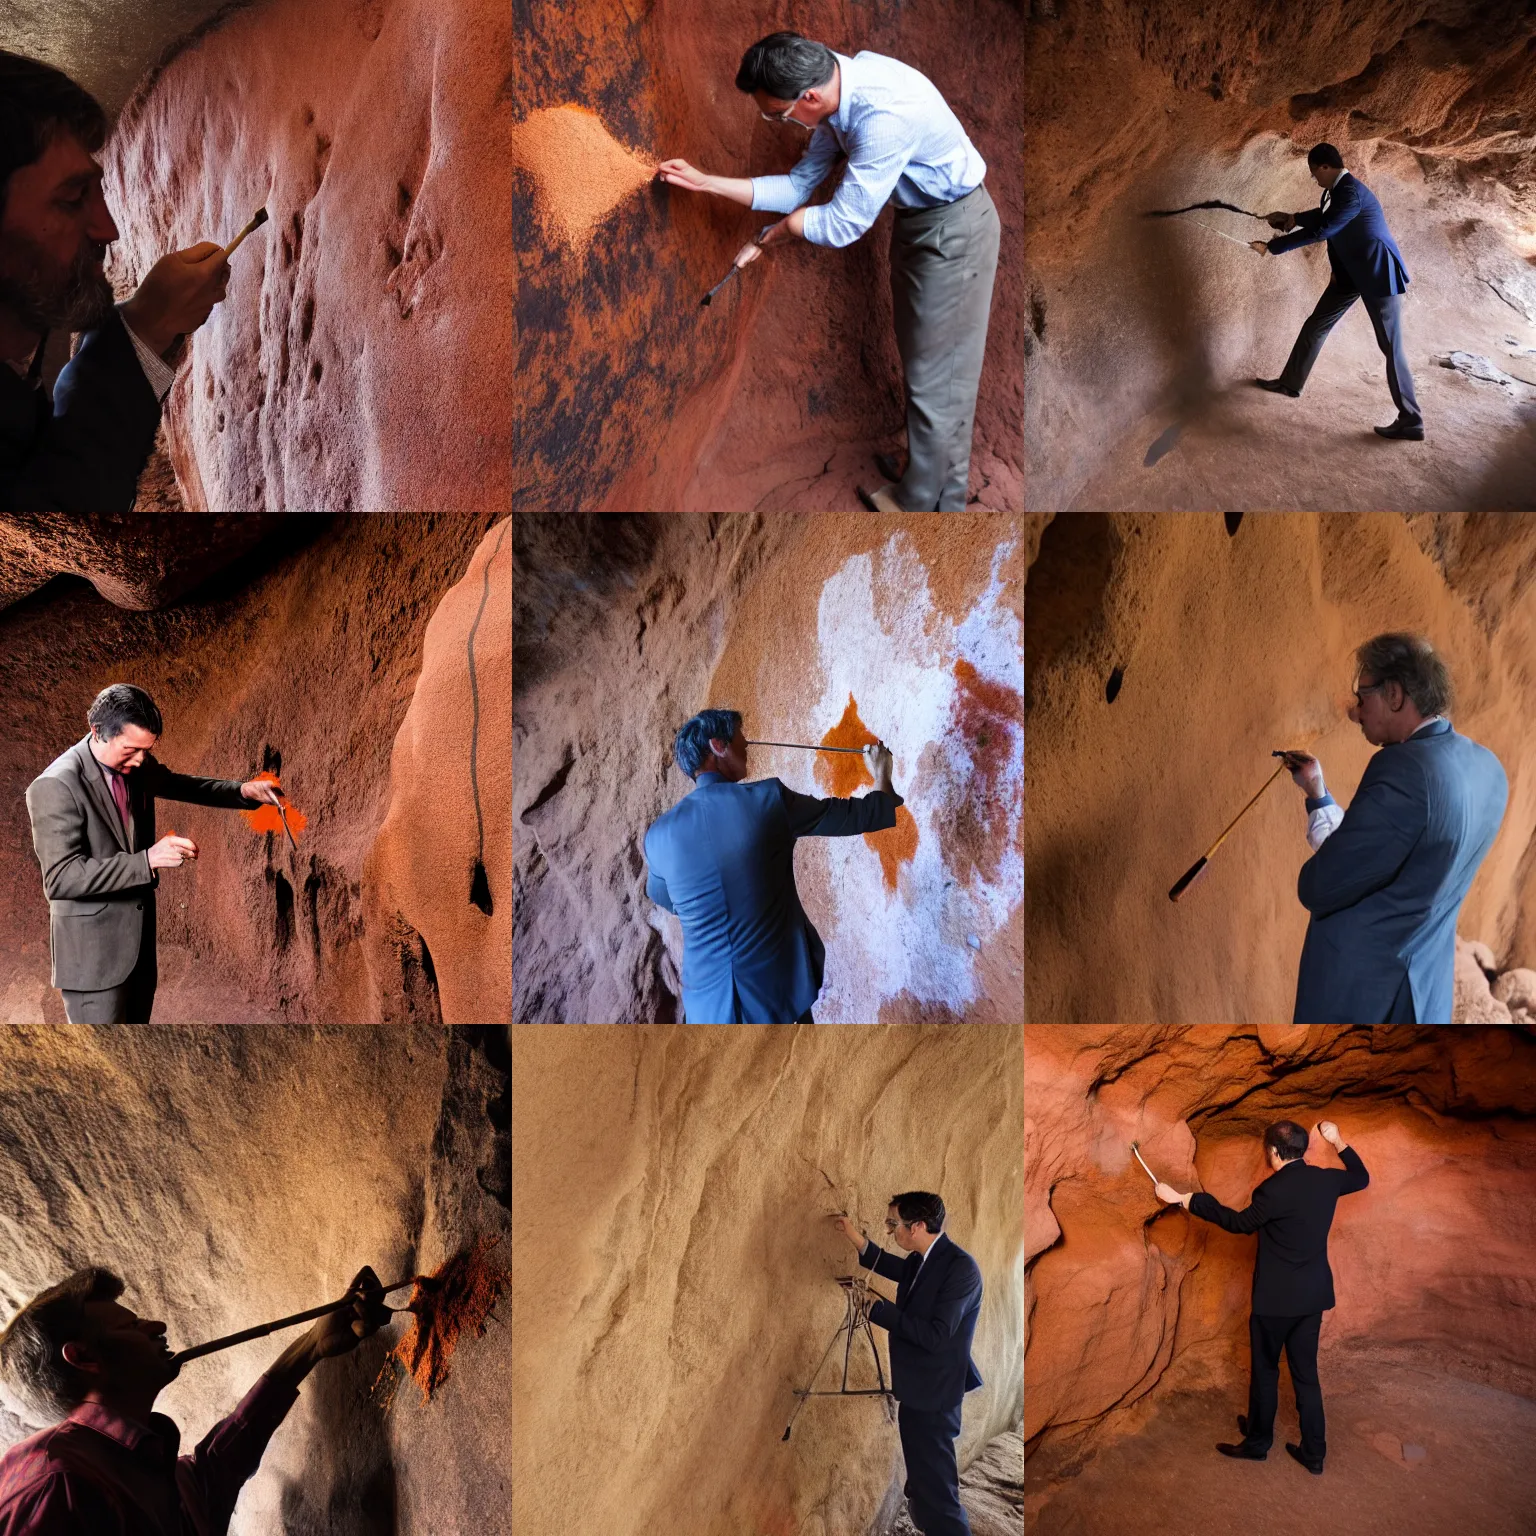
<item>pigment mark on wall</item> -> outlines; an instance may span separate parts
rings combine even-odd
[[[886,888],[896,890],[900,865],[915,857],[918,840],[917,825],[909,809],[903,805],[897,808],[895,827],[878,832],[864,834],[864,842],[879,855]],[[816,778],[829,796],[848,798],[873,781],[861,758],[838,752],[838,755],[818,755],[815,765]],[[850,693],[847,706],[841,719],[822,737],[821,746],[862,748],[880,739],[859,717],[854,696]]]
[[[877,1022],[881,1004],[904,993],[961,1014],[979,995],[975,956],[1024,899],[1020,838],[1023,797],[1022,625],[1006,599],[1001,571],[1016,547],[1012,540],[994,550],[989,584],[958,624],[934,603],[926,567],[911,536],[898,531],[876,552],[851,557],[823,584],[818,606],[818,645],[823,687],[810,717],[823,744],[858,745],[877,736],[894,752],[894,783],[904,796],[910,821],[883,835],[881,887],[872,892],[867,852],[854,839],[830,839],[816,846],[827,862],[835,915],[820,1009],[829,1020]],[[839,758],[865,783],[869,777],[858,759]]]
[[[256,833],[272,833],[280,838],[284,836],[283,817],[277,807],[263,803],[253,810],[239,813],[247,825]],[[281,790],[277,775],[267,769],[255,775],[256,780],[268,782],[278,786],[282,798],[288,826],[296,843],[307,826],[307,816],[291,804],[285,792]]]
[[[655,167],[615,140],[597,115],[584,108],[569,105],[536,111],[512,128],[512,164],[531,175],[535,188],[535,208],[541,220],[574,254],[585,252],[599,224],[621,201],[653,180]]]

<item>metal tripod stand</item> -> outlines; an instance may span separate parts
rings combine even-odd
[[[865,1305],[869,1297],[869,1272],[860,1266],[852,1277],[838,1277],[845,1291],[845,1314],[805,1389],[795,1389],[794,1394],[798,1400],[780,1441],[787,1441],[796,1418],[808,1399],[814,1396],[876,1396],[883,1399],[887,1422],[895,1421],[895,1397],[885,1384],[883,1370]],[[854,1335],[861,1331],[868,1342],[880,1385],[875,1389],[849,1389],[848,1376]],[[815,1391],[814,1384],[840,1339],[844,1340],[844,1361],[840,1389]]]

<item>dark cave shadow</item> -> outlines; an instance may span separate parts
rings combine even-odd
[[[281,563],[320,539],[335,524],[337,513],[288,513],[248,552],[238,557],[167,605],[167,609],[188,608],[211,605],[237,597]]]
[[[1504,439],[1498,452],[1492,456],[1488,469],[1466,506],[1471,510],[1514,511],[1536,511],[1536,407],[1528,407],[1520,427]]]

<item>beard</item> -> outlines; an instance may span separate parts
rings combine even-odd
[[[40,332],[52,330],[84,331],[100,324],[110,313],[115,301],[112,286],[98,265],[106,254],[107,245],[85,239],[72,263],[63,266],[28,236],[13,232],[0,238],[0,304],[30,329]]]

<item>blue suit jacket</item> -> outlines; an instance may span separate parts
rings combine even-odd
[[[651,825],[644,838],[650,900],[680,916],[684,934],[683,1005],[687,1023],[779,1023],[796,1021],[815,1003],[824,975],[824,945],[800,904],[793,878],[794,841],[804,836],[850,836],[894,827],[901,796],[872,790],[858,799],[818,799],[791,791],[776,778],[732,783],[714,772],[701,772],[694,790]]]
[[[1451,1023],[1456,918],[1467,890],[1498,830],[1509,793],[1505,772],[1495,755],[1438,720],[1404,743],[1385,746],[1372,757],[1343,821],[1300,870],[1298,898],[1312,914],[1302,952],[1294,1018],[1297,1023]]]
[[[1389,230],[1380,203],[1372,192],[1347,171],[1335,182],[1326,213],[1320,208],[1296,213],[1297,230],[1269,240],[1269,252],[1279,255],[1326,239],[1334,281],[1367,297],[1383,297],[1404,292],[1410,280],[1403,258]]]
[[[984,1384],[969,1354],[982,1299],[982,1276],[973,1258],[941,1232],[925,1259],[915,1252],[899,1258],[868,1242],[859,1259],[863,1266],[899,1283],[895,1304],[880,1299],[871,1306],[870,1321],[888,1330],[893,1391],[899,1402],[921,1412],[941,1411],[961,1405],[964,1394]]]

